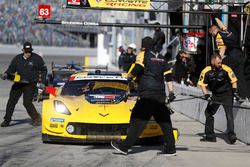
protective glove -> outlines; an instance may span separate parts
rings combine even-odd
[[[170,114],[174,114],[174,110],[172,108],[169,103],[165,103],[165,105],[170,113]]]
[[[174,101],[174,100],[176,97],[174,93],[175,92],[169,92],[168,98],[168,102],[170,102]]]
[[[205,94],[204,97],[205,100],[212,101],[211,95],[209,94]]]
[[[238,93],[238,89],[237,88],[233,88],[233,95],[235,100],[238,101],[241,99]]]
[[[8,74],[5,73],[1,74],[0,78],[1,76],[1,79],[6,80],[7,79],[7,75]]]
[[[132,82],[133,80],[133,76],[130,72],[127,77],[128,82]]]
[[[45,89],[38,88],[38,94],[42,94],[44,90]]]
[[[46,86],[42,83],[37,83],[38,93],[39,94],[43,93],[45,90]]]

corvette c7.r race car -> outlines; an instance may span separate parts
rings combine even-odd
[[[98,70],[94,72],[86,72],[73,74],[65,85],[57,91],[56,96],[46,100],[43,100],[42,113],[42,138],[43,142],[75,142],[79,143],[86,142],[108,142],[112,140],[124,140],[126,137],[131,111],[136,101],[137,96],[129,96],[129,83],[125,73],[113,72],[102,72]],[[152,118],[148,123],[140,137],[140,139],[156,138],[162,136],[163,134],[160,128]],[[178,137],[178,131],[173,129],[176,140]]]

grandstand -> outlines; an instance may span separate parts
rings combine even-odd
[[[34,45],[55,46],[85,47],[95,47],[95,45],[91,44],[88,36],[93,36],[93,34],[97,34],[98,30],[97,28],[80,27],[62,27],[58,26],[46,25],[37,24],[33,23],[33,19],[37,16],[38,4],[47,4],[51,5],[52,13],[52,19],[60,19],[77,21],[81,20],[86,21],[99,21],[101,15],[100,11],[93,12],[86,10],[79,10],[65,9],[61,7],[67,2],[60,0],[38,0],[40,1],[34,0],[0,0],[0,44],[17,44],[22,43],[27,40],[32,42]]]

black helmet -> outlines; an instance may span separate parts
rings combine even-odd
[[[141,48],[150,49],[154,48],[154,41],[151,37],[147,36],[148,37],[144,37],[142,40]]]

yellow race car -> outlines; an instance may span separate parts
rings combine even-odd
[[[103,72],[98,70],[94,72],[85,72],[71,75],[70,80],[49,99],[43,100],[42,111],[42,138],[43,142],[108,142],[112,140],[124,140],[126,137],[131,111],[136,101],[136,93],[131,92],[126,73],[114,72]],[[145,139],[162,136],[163,134],[159,126],[152,118],[148,123],[140,137],[140,139]],[[178,131],[174,129],[175,140],[178,138]]]

